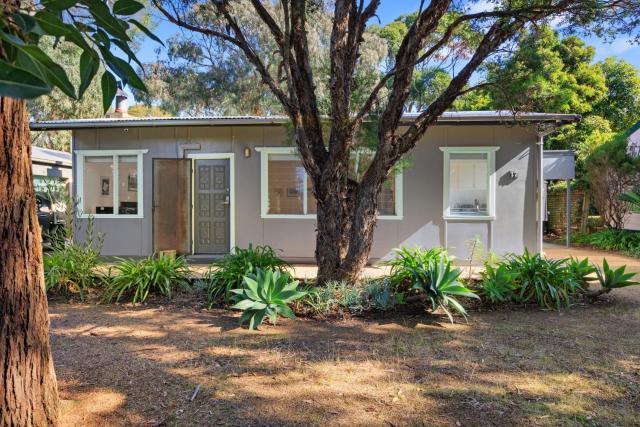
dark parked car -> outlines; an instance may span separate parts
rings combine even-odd
[[[39,223],[41,227],[42,237],[43,241],[49,241],[49,236],[53,235],[58,227],[64,224],[64,212],[57,210],[53,203],[47,195],[43,193],[36,193],[36,209]]]

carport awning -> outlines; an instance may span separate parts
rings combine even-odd
[[[575,178],[575,152],[571,150],[545,150],[543,156],[543,180],[569,180]]]

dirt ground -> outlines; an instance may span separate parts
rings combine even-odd
[[[466,426],[471,425],[640,425],[640,288],[623,289],[597,304],[576,306],[559,312],[543,312],[533,308],[472,312],[468,323],[449,324],[444,317],[424,315],[398,315],[383,319],[354,319],[328,322],[307,319],[283,320],[276,326],[264,325],[258,333],[239,328],[235,313],[179,306],[128,306],[51,303],[52,344],[63,408],[63,426],[84,426],[325,425],[426,425]]]

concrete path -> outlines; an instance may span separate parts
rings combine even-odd
[[[606,258],[608,263],[612,268],[616,268],[626,264],[627,271],[640,273],[640,259],[626,256],[617,253],[598,250],[590,248],[574,247],[568,248],[562,245],[544,243],[544,251],[547,256],[551,258],[558,259],[571,257],[575,257],[580,259],[587,258],[592,262],[601,265],[604,258]]]

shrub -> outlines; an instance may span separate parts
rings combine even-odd
[[[232,296],[231,289],[241,288],[245,276],[256,273],[258,269],[266,270],[267,269],[276,270],[282,273],[286,273],[289,264],[277,257],[274,250],[269,246],[257,246],[254,248],[250,245],[246,250],[235,246],[232,252],[226,255],[222,258],[214,262],[204,278],[208,285],[208,289],[207,293],[210,304],[219,299],[223,299],[228,302]]]
[[[413,275],[412,271],[421,266],[427,266],[431,262],[444,258],[446,262],[451,261],[446,249],[440,247],[436,247],[428,249],[417,247],[411,249],[404,247],[393,249],[394,258],[384,263],[391,267],[390,272],[389,279],[395,288],[408,284],[412,281]]]
[[[595,268],[598,281],[601,285],[601,289],[589,295],[590,296],[598,296],[605,293],[608,293],[615,289],[631,286],[640,285],[640,282],[630,280],[635,277],[636,273],[626,273],[626,266],[622,266],[615,270],[610,267],[606,259],[604,259],[602,269],[598,266]]]
[[[602,250],[611,251],[618,251],[633,256],[640,257],[640,232],[628,230],[620,230],[608,228],[589,234],[578,234],[572,237],[572,241],[579,244],[589,245]]]
[[[486,263],[485,268],[481,275],[481,280],[480,284],[482,296],[492,303],[502,303],[512,300],[515,296],[515,292],[517,288],[515,281],[517,274],[509,270],[506,264],[492,265]]]
[[[264,318],[268,317],[272,324],[276,324],[278,315],[295,318],[295,314],[287,304],[305,296],[306,292],[297,290],[298,281],[292,281],[289,274],[270,269],[264,270],[257,268],[255,274],[251,273],[244,277],[242,288],[230,290],[236,297],[237,303],[231,308],[243,311],[240,319],[241,323],[249,322],[249,329],[256,329],[262,322]]]
[[[358,312],[371,310],[376,311],[385,311],[405,302],[405,295],[394,291],[394,287],[388,278],[381,279],[371,279],[359,286],[353,286],[343,282],[330,281],[325,286],[310,288],[304,302],[308,306],[312,307],[315,312],[325,315],[336,311],[340,309],[346,309],[352,312]]]
[[[518,290],[516,300],[522,303],[536,302],[542,308],[550,309],[555,308],[559,309],[563,305],[568,306],[570,302],[570,297],[581,288],[565,264],[567,260],[560,260],[546,259],[540,254],[530,254],[526,249],[523,255],[510,255],[507,262],[509,271],[515,273]]]
[[[93,218],[89,218],[85,232],[85,238],[83,242],[73,240],[74,223],[68,223],[62,227],[57,235],[51,239],[52,252],[44,254],[43,265],[46,291],[67,295],[78,293],[81,300],[84,300],[86,290],[101,281],[102,277],[97,270],[100,254],[104,239],[102,234],[95,234],[93,224]],[[74,217],[73,213],[67,217]]]
[[[624,219],[630,209],[629,203],[620,199],[620,195],[632,188],[640,185],[640,157],[632,157],[628,150],[628,132],[619,133],[614,139],[598,147],[588,159],[587,176],[591,195],[595,206],[603,218],[605,225],[614,227],[621,230],[624,225]]]
[[[361,301],[361,305],[366,309],[370,309],[378,311],[386,311],[391,309],[398,305],[404,304],[406,296],[404,292],[398,292],[394,291],[394,287],[388,278],[382,279],[374,279],[367,282],[362,290]]]
[[[165,255],[161,255],[157,257],[152,256],[141,260],[130,260],[120,259],[119,263],[111,269],[106,291],[104,297],[106,301],[118,301],[124,296],[131,297],[132,303],[145,302],[150,294],[159,294],[170,298],[175,288],[189,289],[189,280],[190,270],[186,261],[183,257],[176,257]],[[110,274],[115,270],[115,275]]]
[[[453,318],[449,308],[451,308],[466,318],[466,310],[453,296],[460,296],[474,298],[479,297],[458,280],[461,274],[461,270],[457,268],[452,269],[451,262],[447,259],[446,254],[441,254],[438,261],[430,260],[428,264],[421,263],[414,267],[409,268],[411,274],[412,288],[421,292],[431,303],[432,311],[442,307],[453,324]]]
[[[345,282],[335,281],[329,281],[323,286],[310,288],[307,292],[304,302],[311,307],[318,313],[323,314],[328,314],[342,308],[348,309],[352,311],[358,311],[363,308],[362,291],[359,287],[349,285]]]
[[[588,284],[589,277],[596,272],[596,268],[590,263],[588,258],[581,260],[572,257],[567,261],[566,266],[574,280],[582,287],[586,287]]]

